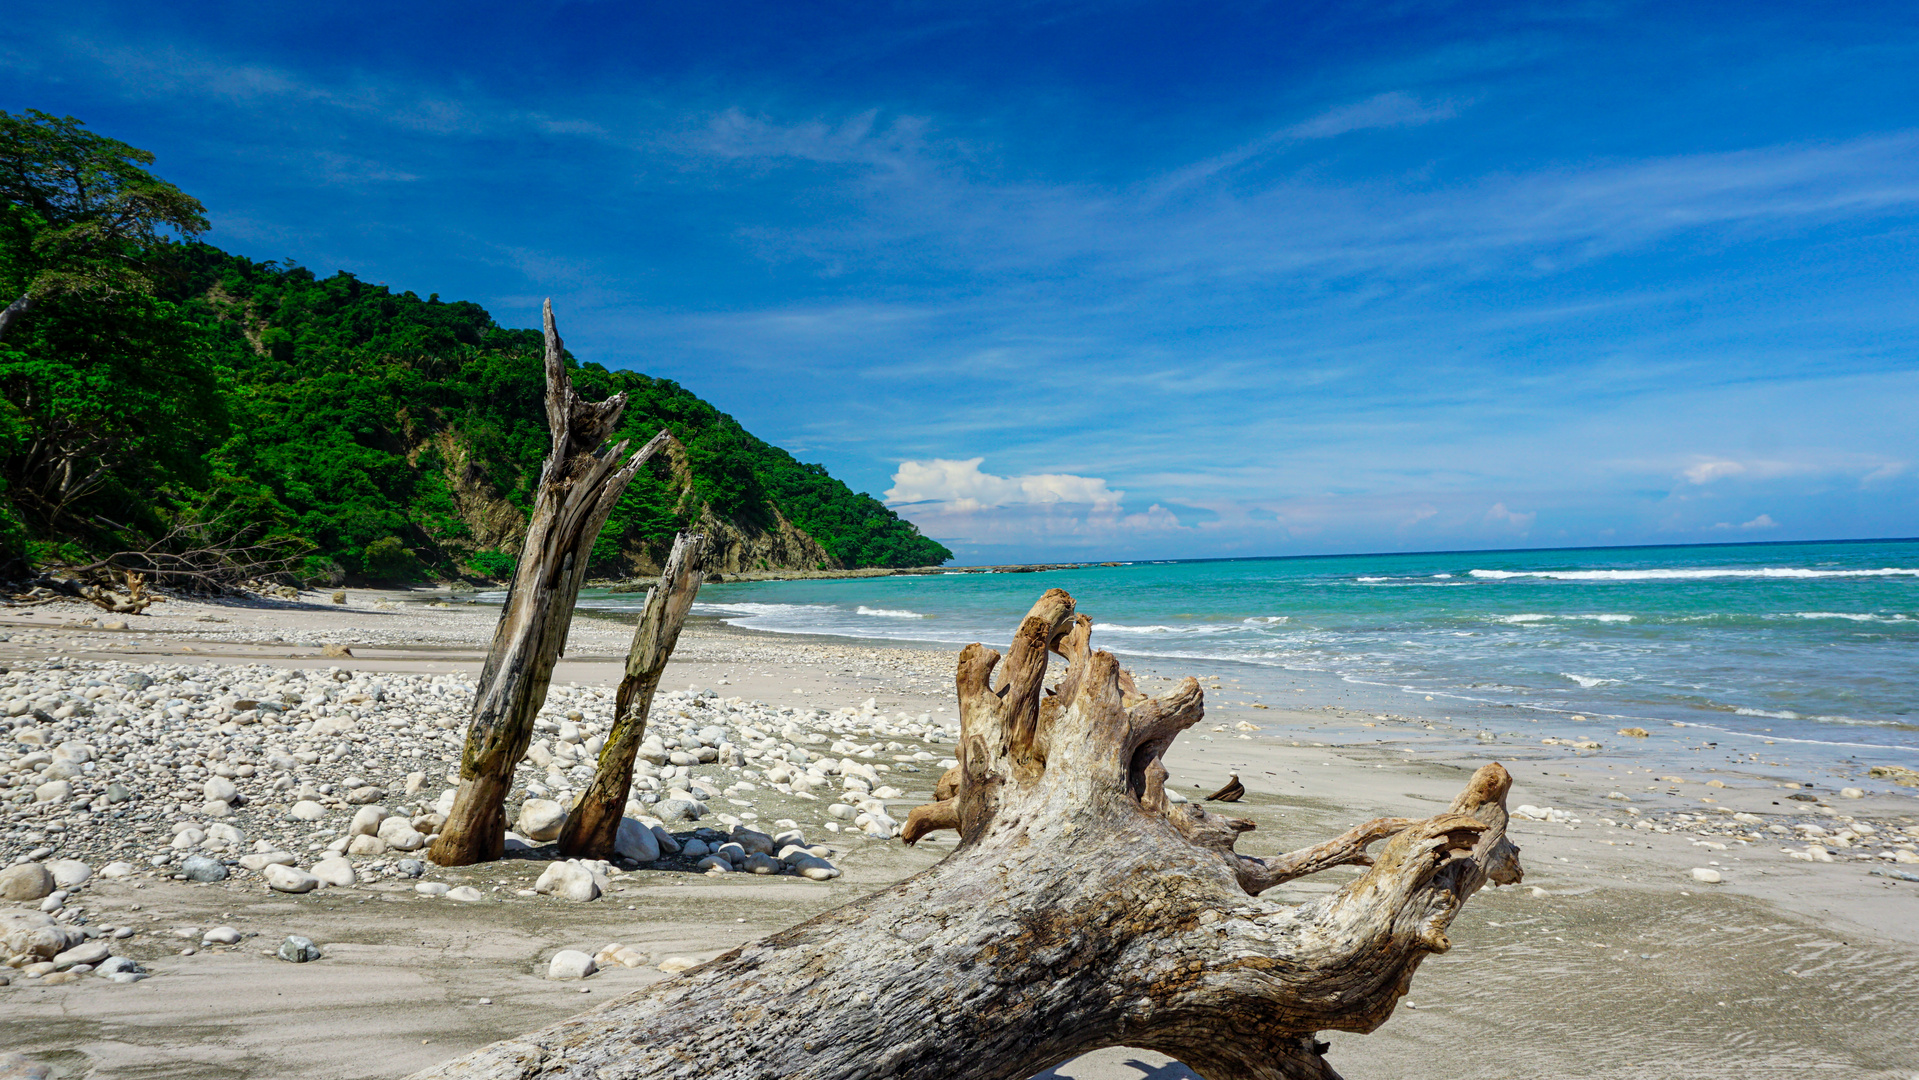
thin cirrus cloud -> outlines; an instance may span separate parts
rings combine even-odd
[[[1229,152],[1174,170],[1152,187],[1162,195],[1231,170],[1293,143],[1330,138],[1361,131],[1412,126],[1450,119],[1457,115],[1462,103],[1447,98],[1429,102],[1402,91],[1386,91],[1356,102],[1335,106],[1303,121],[1286,126],[1243,144]]]

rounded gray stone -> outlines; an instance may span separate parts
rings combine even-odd
[[[667,799],[659,802],[655,808],[660,818],[667,822],[696,820],[705,813],[706,808],[697,801],[682,799]]]
[[[296,935],[289,935],[279,947],[277,955],[280,959],[295,963],[305,963],[320,959],[323,955],[320,949],[308,938]]]
[[[180,865],[180,870],[188,880],[198,882],[216,882],[224,880],[230,875],[228,869],[220,860],[202,855],[194,855],[186,858]]]

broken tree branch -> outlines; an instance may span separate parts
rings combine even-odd
[[[664,429],[624,462],[627,441],[606,449],[601,445],[616,428],[626,400],[622,393],[602,402],[587,402],[574,391],[564,363],[564,352],[549,300],[544,307],[546,402],[552,445],[544,465],[527,533],[491,648],[479,679],[453,807],[429,855],[439,865],[463,865],[497,859],[503,854],[506,823],[504,804],[514,770],[530,743],[534,718],[545,699],[552,671],[562,650],[593,542],[637,469],[672,438]]]
[[[611,859],[616,853],[616,840],[630,790],[636,753],[644,737],[651,703],[702,579],[699,563],[705,539],[697,534],[679,534],[663,567],[658,584],[648,591],[629,651],[625,672],[617,691],[614,723],[598,758],[595,777],[565,821],[558,843],[563,856]]]

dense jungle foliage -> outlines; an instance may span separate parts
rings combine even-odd
[[[191,239],[205,226],[195,202],[143,171],[151,155],[92,134],[70,119],[0,113],[0,300],[19,296],[0,325],[0,559],[79,562],[103,552],[157,544],[279,543],[298,550],[297,573],[310,580],[501,577],[514,561],[500,550],[502,503],[527,509],[547,446],[540,333],[500,327],[479,305],[391,291],[340,272],[324,279],[301,267],[249,261]],[[952,555],[880,503],[745,431],[734,419],[672,382],[589,363],[574,367],[575,386],[590,398],[628,394],[620,436],[641,443],[664,426],[686,447],[683,473],[662,454],[637,476],[594,548],[598,572],[621,573],[662,556],[675,531],[710,513],[748,532],[776,525],[776,509],[844,566],[936,565]],[[101,169],[118,169],[118,195],[102,195]],[[145,214],[148,227],[109,229]]]

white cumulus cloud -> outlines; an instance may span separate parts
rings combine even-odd
[[[1105,479],[1067,474],[1035,474],[1007,477],[982,472],[983,456],[965,460],[902,461],[893,478],[893,486],[883,494],[888,505],[938,503],[953,511],[969,512],[983,509],[1027,505],[1073,504],[1090,506],[1095,512],[1117,512],[1125,492],[1109,488]]]
[[[1537,516],[1536,512],[1519,513],[1511,510],[1502,502],[1497,502],[1487,511],[1486,520],[1490,522],[1504,522],[1519,530],[1524,530],[1530,528]]]

